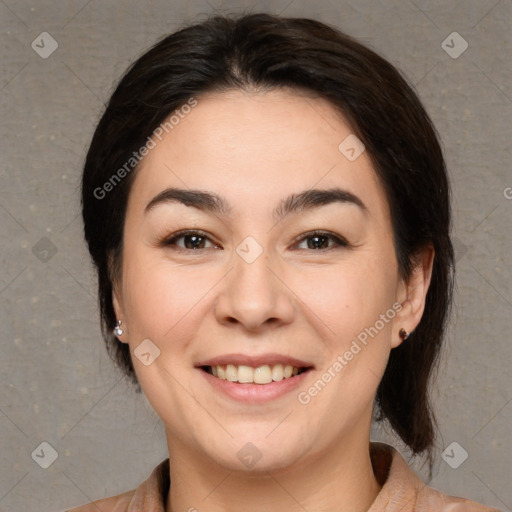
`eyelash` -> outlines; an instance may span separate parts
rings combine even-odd
[[[315,230],[311,232],[303,234],[301,238],[294,240],[294,246],[310,238],[319,237],[326,238],[334,242],[335,244],[325,249],[297,249],[299,250],[303,250],[319,252],[324,252],[339,248],[347,248],[351,245],[346,240],[341,237],[328,232]],[[174,234],[170,237],[163,240],[159,245],[166,247],[174,246],[179,251],[189,252],[194,251],[203,250],[205,249],[189,249],[177,246],[176,241],[187,236],[197,236],[208,240],[217,246],[204,231],[198,230],[183,230],[185,231],[180,231]]]

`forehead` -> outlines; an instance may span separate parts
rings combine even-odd
[[[383,216],[387,215],[387,202],[368,155],[364,150],[355,160],[350,160],[340,149],[340,143],[354,136],[352,128],[339,112],[327,101],[297,91],[277,90],[266,92],[250,92],[233,90],[196,97],[197,105],[186,114],[180,115],[178,123],[169,125],[160,140],[154,137],[155,145],[144,158],[139,167],[131,192],[130,203],[138,203],[138,209],[142,208],[156,195],[166,188],[175,187],[207,190],[226,197],[235,210],[263,211],[279,202],[284,196],[312,188],[340,187],[364,199],[366,203]]]

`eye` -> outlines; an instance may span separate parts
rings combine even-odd
[[[338,247],[348,247],[349,245],[347,241],[340,237],[327,232],[315,231],[302,236],[297,245],[299,249],[307,249],[323,251],[337,248]],[[306,243],[306,247],[299,247],[305,243]],[[334,243],[331,246],[329,243],[330,241]]]
[[[219,246],[211,241],[207,234],[198,230],[187,230],[185,231],[181,231],[162,241],[161,245],[166,247],[170,246],[174,246],[181,250],[196,250],[212,248],[219,248]],[[210,246],[206,246],[209,242]],[[183,243],[179,242],[183,241]]]
[[[178,250],[193,251],[212,248],[220,249],[219,245],[213,242],[205,232],[198,230],[185,230],[174,234],[170,237],[165,239],[161,242],[162,246],[166,247],[175,246]],[[334,249],[341,247],[349,247],[348,242],[341,237],[328,232],[319,231],[315,231],[302,236],[295,245],[300,250],[309,250],[322,251]],[[306,246],[301,247],[305,242]]]

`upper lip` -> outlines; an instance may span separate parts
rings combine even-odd
[[[274,353],[268,353],[255,356],[252,356],[244,354],[228,354],[222,355],[206,360],[198,362],[195,366],[197,367],[206,366],[217,366],[230,364],[238,366],[241,365],[249,366],[255,368],[265,365],[271,366],[276,364],[291,365],[298,368],[310,368],[314,367],[311,363],[285,355]]]

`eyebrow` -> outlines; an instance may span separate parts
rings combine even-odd
[[[291,195],[280,202],[273,212],[273,217],[276,222],[293,213],[299,213],[333,203],[343,203],[355,205],[367,215],[368,209],[361,199],[349,191],[336,187],[327,189],[312,189]],[[177,188],[168,188],[156,195],[145,207],[145,214],[161,204],[179,203],[210,213],[226,216],[231,216],[232,208],[224,197],[213,193],[200,190],[189,190]]]

